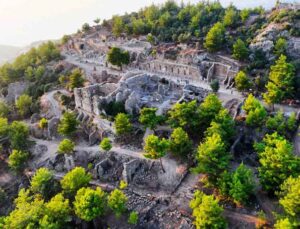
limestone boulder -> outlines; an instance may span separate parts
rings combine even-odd
[[[6,98],[5,99],[7,103],[14,103],[18,98],[21,95],[28,89],[29,85],[28,83],[24,82],[16,82],[8,85],[7,94]]]
[[[60,121],[60,119],[55,117],[51,119],[48,122],[48,135],[50,138],[54,138],[58,136],[58,132],[57,131],[58,125]]]
[[[30,123],[34,123],[38,122],[41,118],[39,114],[37,113],[35,113],[31,116]]]
[[[138,110],[139,110],[139,102],[140,100],[138,94],[136,92],[132,92],[128,98],[125,103],[125,108],[126,112],[129,112],[127,113],[132,114]]]
[[[93,132],[89,134],[89,145],[91,146],[97,144],[100,140],[100,135],[96,129],[94,132],[93,130]]]
[[[42,139],[45,138],[45,134],[44,130],[39,127],[38,123],[31,125],[30,128],[30,134],[34,137],[38,139]]]

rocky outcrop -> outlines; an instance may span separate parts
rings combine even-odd
[[[58,136],[58,132],[57,131],[58,125],[60,121],[60,119],[55,117],[51,119],[48,122],[48,137],[54,139]]]
[[[291,36],[289,32],[286,28],[288,24],[282,23],[280,23],[280,24],[272,22],[257,35],[254,40],[250,45],[250,49],[253,50],[257,50],[259,49],[263,51],[266,55],[266,57],[270,60],[272,60],[276,57],[273,55],[273,51],[276,40],[281,37],[285,38],[287,41],[287,46],[288,44],[287,51],[288,55],[295,59],[300,58],[300,38]]]
[[[7,91],[7,96],[5,98],[6,102],[9,103],[14,103],[18,98],[21,95],[28,89],[29,85],[28,83],[24,82],[17,82],[9,84]]]

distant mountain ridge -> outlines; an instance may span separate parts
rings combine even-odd
[[[9,62],[13,61],[16,57],[25,52],[29,51],[31,48],[36,47],[42,44],[43,43],[50,41],[51,40],[42,40],[40,41],[36,41],[26,46],[22,47],[13,46],[9,45],[0,45],[0,65],[4,64],[5,62]]]
[[[14,58],[18,56],[22,49],[22,47],[11,46],[7,45],[0,45],[0,64],[2,64],[8,61],[10,61],[14,59]]]

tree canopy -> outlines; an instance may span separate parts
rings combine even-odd
[[[108,197],[108,205],[110,209],[114,212],[117,217],[120,217],[122,213],[126,211],[126,204],[128,200],[128,199],[124,193],[120,190],[118,189],[116,189],[112,191]]]
[[[111,142],[109,138],[103,138],[100,144],[100,148],[106,151],[109,151],[112,147],[112,146]]]
[[[141,109],[140,113],[139,122],[144,125],[144,126],[149,128],[154,129],[161,119],[160,117],[156,115],[157,109],[158,108],[151,108],[145,107]]]
[[[60,143],[58,147],[58,153],[65,154],[69,154],[73,153],[75,147],[75,143],[72,141],[68,139],[63,139]]]
[[[76,118],[75,114],[71,112],[65,112],[62,117],[58,126],[58,132],[63,135],[65,136],[69,136],[73,134],[77,129],[77,127],[79,123]]]
[[[123,113],[119,113],[115,118],[115,127],[117,135],[122,135],[128,133],[132,130],[132,126],[129,119],[127,115]]]
[[[277,103],[281,102],[284,98],[288,98],[292,96],[294,92],[295,69],[294,66],[286,61],[287,57],[283,55],[281,55],[274,65],[271,68],[269,76],[269,80],[266,86],[267,91],[263,96],[266,103],[271,104]]]
[[[225,39],[225,28],[223,24],[219,22],[215,23],[213,26],[209,31],[206,36],[205,40],[204,47],[208,49],[208,51],[213,52],[218,51],[223,46]]]
[[[235,83],[235,87],[236,87],[238,91],[244,91],[249,89],[251,85],[249,77],[247,76],[245,72],[241,71],[239,71],[237,75],[236,75],[234,79]]]
[[[251,94],[249,94],[249,95],[245,101],[243,108],[245,111],[247,115],[246,120],[246,124],[250,126],[255,126],[253,127],[261,126],[264,122],[267,116],[267,112],[263,105]]]
[[[85,171],[85,169],[81,167],[76,167],[73,169],[65,175],[61,181],[61,186],[65,193],[66,192],[68,194],[75,195],[78,190],[83,187],[86,187],[89,183],[91,179],[91,175]]]
[[[223,229],[227,228],[227,224],[223,216],[222,215],[223,211],[223,207],[219,206],[218,200],[215,199],[213,195],[205,195],[204,193],[197,190],[194,194],[194,198],[190,201],[190,206],[192,210],[192,214],[194,218],[195,219],[193,223],[196,227],[197,228],[201,229],[212,228]]]
[[[256,143],[254,146],[256,150],[259,154],[259,158],[260,166],[258,169],[260,182],[264,189],[271,192],[278,190],[281,184],[290,176],[294,177],[298,175],[300,171],[300,159],[293,155],[293,147],[291,143],[283,137],[274,132],[273,134],[269,135],[267,134],[261,143]]]
[[[20,115],[24,116],[30,113],[30,108],[32,104],[32,98],[29,96],[25,94],[21,95],[16,101],[16,106]]]
[[[32,176],[31,183],[31,189],[34,193],[38,193],[42,195],[44,198],[48,198],[52,193],[53,188],[54,184],[54,177],[53,172],[46,168],[41,168],[39,169],[38,169],[33,177]]]
[[[230,158],[230,154],[226,151],[226,147],[220,135],[216,133],[215,133],[211,136],[209,136],[205,138],[204,142],[199,145],[196,157],[198,162],[197,171],[208,174],[209,175],[211,180],[215,180],[218,176],[220,174],[228,167],[229,160]]]
[[[80,218],[86,221],[90,221],[94,219],[99,216],[104,214],[104,212],[106,204],[106,195],[104,191],[102,191],[98,186],[95,190],[90,188],[85,188],[83,187],[77,191],[77,193],[75,197],[74,206],[76,215]]]
[[[18,150],[25,150],[28,146],[29,129],[27,125],[23,122],[19,121],[15,121],[10,125],[9,132],[9,138],[12,148]]]
[[[240,60],[246,60],[248,58],[249,52],[249,51],[245,43],[240,39],[239,39],[234,43],[233,48],[233,53],[232,55],[235,59]]]
[[[128,65],[130,62],[130,56],[128,51],[124,51],[119,48],[115,47],[112,47],[109,51],[107,55],[107,59],[110,63],[119,67],[122,68],[122,65]]]

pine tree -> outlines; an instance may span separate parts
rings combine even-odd
[[[248,200],[250,195],[253,193],[254,189],[254,182],[253,175],[252,171],[243,164],[240,164],[238,168],[235,171],[232,176],[232,181],[230,186],[231,186],[229,193],[237,203],[244,203]]]
[[[200,191],[196,191],[194,194],[194,198],[190,201],[190,206],[193,211],[192,216],[193,214],[194,220],[195,219],[193,223],[196,227],[198,229],[206,229],[210,228],[221,229],[225,229],[227,226],[226,222],[222,215],[223,211],[223,207],[219,206],[218,200],[215,199],[214,196],[210,195],[206,195]]]
[[[205,40],[204,47],[208,49],[208,51],[213,52],[218,51],[224,45],[225,39],[225,29],[223,24],[219,22],[217,22],[209,31],[206,36]]]
[[[287,57],[283,55],[282,54],[276,62],[275,65],[271,66],[271,70],[269,76],[269,81],[267,85],[266,84],[267,92],[263,95],[266,102],[266,103],[271,104],[277,103],[281,102],[284,98],[287,98],[292,96],[294,92],[294,86],[295,70],[294,66],[286,61]]]
[[[238,91],[244,91],[249,89],[251,85],[250,81],[247,75],[242,71],[240,71],[235,77],[234,79],[235,83],[235,87],[236,87]]]
[[[226,150],[226,147],[220,135],[215,133],[211,136],[207,137],[204,141],[204,142],[199,145],[197,155],[198,166],[197,166],[196,170],[202,173],[205,173],[209,175],[212,181],[216,181],[216,179],[228,166],[230,155]]]
[[[233,48],[233,57],[238,60],[246,60],[248,57],[249,51],[245,43],[240,39],[239,39],[234,43]]]

